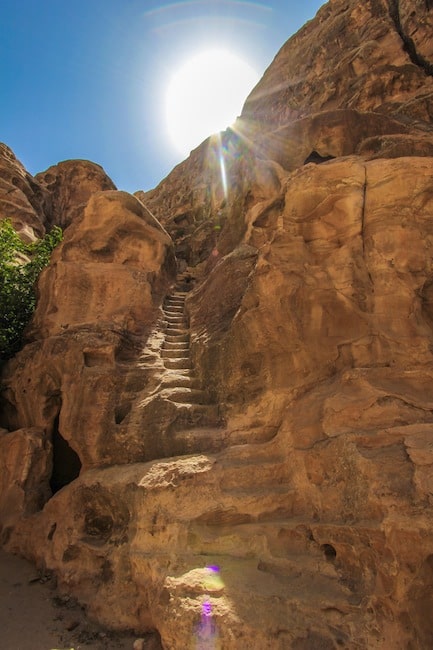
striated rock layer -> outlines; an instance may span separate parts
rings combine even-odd
[[[332,0],[282,48],[247,102],[235,127],[203,143],[154,190],[132,196],[110,190],[91,195],[83,211],[67,210],[65,238],[39,283],[39,301],[25,348],[3,369],[0,513],[4,546],[56,571],[60,587],[77,596],[100,621],[117,628],[158,629],[164,649],[203,647],[311,650],[345,648],[418,650],[432,647],[433,549],[432,545],[433,381],[433,240],[432,7],[428,1]],[[67,196],[70,176],[59,172]],[[59,215],[63,219],[62,203],[50,198]],[[175,243],[177,278],[170,233]]]

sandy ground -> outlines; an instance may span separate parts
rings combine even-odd
[[[138,635],[114,633],[106,630],[88,620],[83,610],[74,599],[62,596],[56,592],[55,581],[52,577],[38,573],[34,566],[21,558],[8,554],[0,549],[0,650],[132,650]],[[160,646],[152,635],[144,639],[144,643],[139,645],[145,650],[153,650]]]

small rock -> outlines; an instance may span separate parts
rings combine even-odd
[[[138,638],[140,639],[136,639],[133,644],[133,650],[144,650],[144,648],[145,640],[142,638]]]

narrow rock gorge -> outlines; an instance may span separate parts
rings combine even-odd
[[[38,303],[21,352],[2,365],[0,429],[0,537],[3,547],[55,572],[60,588],[78,599],[98,621],[116,629],[157,630],[164,650],[206,647],[233,650],[429,649],[433,644],[433,501],[433,5],[421,0],[330,0],[278,53],[230,129],[202,143],[153,190],[132,195],[117,190],[100,166],[86,161],[65,161],[32,178],[5,144],[0,149],[0,209],[26,237],[39,237],[54,224],[64,227],[64,238],[38,282]]]

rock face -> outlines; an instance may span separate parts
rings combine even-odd
[[[11,149],[4,144],[0,142],[0,219],[10,219],[17,231],[28,241],[33,241],[45,234],[45,206],[47,199],[47,195],[37,181],[28,173],[17,159]]]
[[[63,229],[78,218],[91,195],[97,191],[116,190],[115,185],[100,166],[85,160],[70,160],[59,163],[36,175],[35,179],[47,192],[49,199],[47,209],[49,223],[59,225]]]
[[[204,142],[152,192],[136,194],[142,201],[119,192],[97,192],[65,232],[65,239],[39,282],[40,297],[26,347],[3,370],[1,522],[4,545],[56,571],[60,586],[77,596],[99,620],[117,628],[158,629],[164,649],[203,647],[314,650],[321,648],[428,649],[433,643],[431,615],[433,576],[431,477],[433,429],[433,242],[432,7],[427,2],[331,0],[280,52],[246,103],[241,119],[227,132]],[[177,280],[168,231],[175,242],[178,270]]]
[[[42,274],[39,283],[40,297],[32,323],[27,332],[28,343],[23,350],[6,368],[4,375],[9,388],[3,392],[3,416],[10,427],[22,422],[45,429],[53,446],[53,473],[62,472],[61,465],[71,466],[59,483],[67,483],[83,468],[118,462],[129,462],[143,457],[141,440],[131,443],[122,430],[122,423],[135,393],[145,386],[149,372],[137,363],[141,341],[147,337],[162,297],[176,270],[172,244],[168,235],[139,201],[125,192],[108,191],[95,193],[88,202],[82,218],[67,228],[62,243],[54,253],[51,265]],[[128,398],[121,394],[128,389]]]
[[[331,0],[320,9],[314,21],[310,22],[282,47],[260,82],[247,99],[242,114],[244,119],[262,122],[269,126],[278,127],[309,114],[327,110],[354,108],[363,112],[394,113],[412,118],[430,121],[432,117],[433,67],[433,51],[431,41],[433,22],[430,8],[423,0],[371,0],[360,5],[346,0]]]

